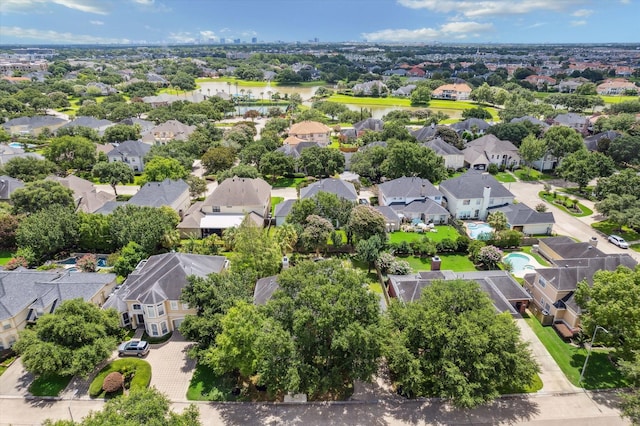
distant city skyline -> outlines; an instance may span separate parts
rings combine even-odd
[[[347,0],[0,0],[0,44],[144,44],[293,42],[335,42],[354,41],[410,43],[454,42],[463,43],[640,43],[637,21],[640,14],[640,0]]]

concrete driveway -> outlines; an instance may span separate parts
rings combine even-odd
[[[152,370],[151,386],[154,386],[166,394],[171,401],[186,401],[186,395],[192,375],[196,365],[196,361],[187,356],[187,350],[193,343],[185,340],[178,332],[174,332],[173,336],[168,342],[158,345],[153,345],[151,350],[145,359],[151,364]]]
[[[0,396],[12,396],[14,397],[19,396],[29,396],[28,388],[34,379],[33,375],[27,372],[24,368],[20,359],[18,357],[0,377]]]

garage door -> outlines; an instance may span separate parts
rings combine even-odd
[[[173,326],[174,330],[178,330],[180,325],[183,321],[184,320],[182,317],[181,319],[177,319],[173,320]]]

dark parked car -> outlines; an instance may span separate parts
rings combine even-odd
[[[147,341],[137,340],[133,340],[126,342],[122,343],[118,348],[119,356],[126,356],[126,355],[142,357],[148,353],[150,349],[150,345]]]

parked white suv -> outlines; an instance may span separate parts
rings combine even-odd
[[[611,235],[608,237],[608,241],[613,244],[619,247],[624,249],[628,249],[629,248],[629,244],[621,237],[616,235]]]

